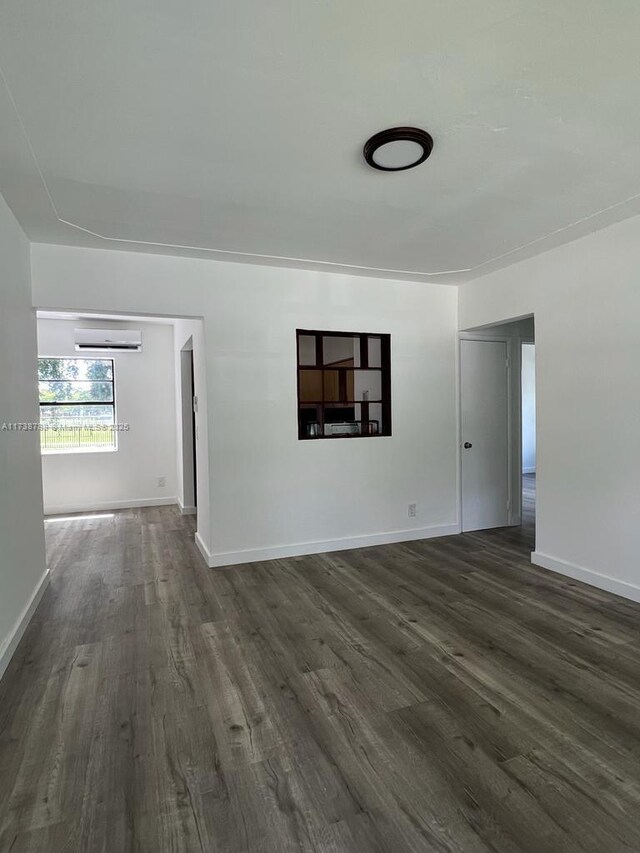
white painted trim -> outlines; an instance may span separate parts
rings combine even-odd
[[[202,541],[196,533],[196,543],[210,568],[277,559],[353,549],[460,534],[459,524],[449,524],[413,529],[403,530],[324,541],[318,541],[255,549],[250,549],[234,552],[212,553],[207,550]]]
[[[126,509],[142,507],[173,505],[177,503],[176,496],[164,498],[151,498],[130,500],[102,502],[83,504],[59,505],[54,505],[45,507],[45,516],[51,515],[110,510]]]
[[[462,532],[462,414],[461,363],[461,338],[459,332],[456,342],[454,359],[455,363],[455,401],[456,433],[457,446],[456,463],[456,517],[458,529]]]
[[[10,634],[4,641],[0,650],[0,679],[2,678],[17,647],[50,581],[50,572],[48,568],[42,576],[31,597],[15,625],[13,630]]]
[[[533,467],[523,467],[522,469],[522,473],[525,474],[535,474],[536,472],[536,468],[535,466]]]
[[[183,506],[178,499],[177,503],[179,510],[182,515],[197,515],[197,508],[194,506]]]
[[[633,601],[640,602],[640,587],[614,578],[583,567],[536,551],[531,554],[531,563],[555,572],[578,580],[590,585]]]
[[[208,549],[198,531],[196,531],[194,535],[195,543],[204,560],[208,567],[212,567],[215,565],[213,561],[213,555]]]

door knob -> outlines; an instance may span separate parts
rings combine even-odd
[[[472,443],[468,442],[465,442],[463,446],[464,446],[465,449],[469,449],[472,447]]]

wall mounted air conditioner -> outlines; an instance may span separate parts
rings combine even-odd
[[[142,348],[142,338],[141,331],[120,329],[104,330],[84,328],[86,329],[74,329],[75,343],[75,351],[118,352],[140,352]]]

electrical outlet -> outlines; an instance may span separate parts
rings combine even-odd
[[[166,477],[162,476],[161,476],[157,478],[157,487],[162,488],[166,486]]]
[[[408,504],[408,517],[413,518],[415,518],[417,514],[417,506],[415,503],[412,503]]]

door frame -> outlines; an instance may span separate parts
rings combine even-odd
[[[458,526],[462,532],[463,504],[464,498],[462,480],[463,449],[462,444],[462,364],[461,349],[462,341],[498,342],[506,344],[507,356],[507,434],[508,526],[517,526],[521,524],[522,516],[522,470],[521,447],[522,443],[521,404],[521,356],[520,345],[522,338],[479,331],[458,333],[457,349],[458,371],[458,393],[457,397],[458,419],[458,492],[459,496],[458,517]]]
[[[180,397],[178,403],[182,427],[179,464],[182,470],[182,496],[184,503],[181,507],[181,513],[197,515],[197,496],[198,492],[197,475],[197,441],[194,404],[195,396],[195,371],[193,347],[193,336],[190,336],[179,351]]]
[[[519,341],[520,367],[520,412],[522,418],[522,351],[524,346],[533,346],[535,354],[535,339],[526,337],[521,337]],[[533,473],[537,473],[537,394],[534,410],[534,416],[536,431],[536,469]],[[524,451],[523,442],[523,436],[522,423],[521,426],[521,438],[520,442],[521,446],[521,455]],[[537,376],[535,370],[535,361],[534,363],[534,388],[537,384]],[[521,457],[522,474],[524,477],[524,466],[522,466],[522,455]]]

